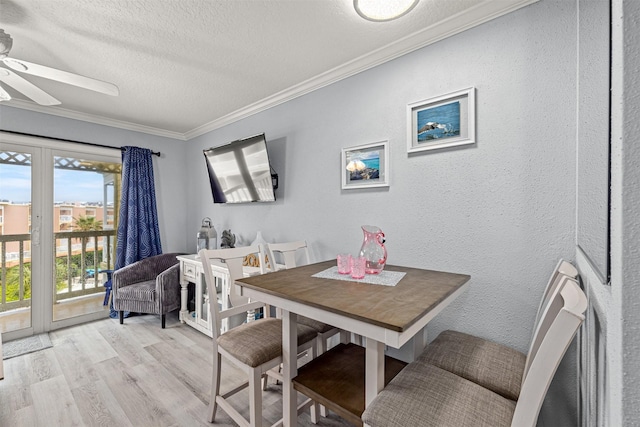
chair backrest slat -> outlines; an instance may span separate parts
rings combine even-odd
[[[552,299],[558,287],[564,283],[564,279],[568,277],[574,279],[578,278],[578,270],[570,263],[561,259],[558,263],[551,276],[544,291],[538,310],[535,321],[526,364],[525,365],[525,373],[530,364],[532,349],[537,348],[544,336],[544,333],[541,333],[541,328],[548,328],[549,319],[543,326],[543,316],[549,305],[553,303]],[[561,304],[557,302],[555,304]]]
[[[525,370],[523,374],[523,381],[511,426],[535,426],[540,409],[550,383],[566,351],[583,321],[587,305],[587,298],[575,279],[563,275],[562,279],[550,297],[550,303],[546,306],[541,318],[538,334],[534,339],[534,343],[528,355]]]
[[[542,299],[541,298],[534,325],[538,325],[541,316],[544,308],[548,303],[551,296],[563,277],[566,276],[576,279],[578,276],[578,271],[572,264],[562,259],[560,259],[549,280],[545,288]]]
[[[301,250],[303,253],[305,263],[309,265],[310,261],[308,247],[306,241],[294,241],[296,242],[274,243],[267,244],[267,250],[272,267],[275,271],[275,264],[274,251],[282,254],[286,269],[297,267],[297,251]]]
[[[207,289],[207,293],[210,297],[210,315],[212,322],[213,336],[214,342],[220,333],[222,321],[219,308],[216,299],[217,292],[215,285],[215,278],[212,271],[212,260],[220,260],[224,262],[229,273],[229,293],[228,297],[232,305],[237,307],[248,302],[248,298],[239,295],[235,281],[243,277],[243,263],[246,256],[257,253],[260,259],[264,259],[262,249],[260,245],[253,246],[210,250],[202,249],[199,254],[203,267]],[[260,273],[265,274],[264,263],[260,263]]]

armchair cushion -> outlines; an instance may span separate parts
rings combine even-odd
[[[152,302],[156,300],[156,280],[150,280],[148,281],[140,282],[121,288],[119,292],[119,299],[123,300],[136,301],[141,301]]]
[[[472,382],[432,365],[418,360],[408,365],[384,388],[362,415],[362,421],[372,427],[403,427],[410,426],[433,427],[510,427],[515,408],[515,402],[505,398]]]
[[[526,359],[526,355],[518,351],[500,344],[471,335],[451,330],[447,330],[438,335],[434,341],[428,345],[418,359],[453,373],[482,386],[511,400],[517,400],[519,396]]]

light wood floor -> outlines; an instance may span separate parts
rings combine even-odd
[[[206,411],[209,399],[212,368],[211,339],[190,327],[180,324],[176,312],[167,316],[167,329],[161,330],[159,316],[138,316],[126,319],[123,326],[115,319],[109,319],[51,332],[52,348],[6,360],[4,364],[5,379],[0,382],[0,426],[208,426]],[[281,386],[270,383],[263,395],[263,425],[269,425],[281,418],[282,410]],[[223,360],[221,392],[228,391],[244,381],[243,373]],[[248,393],[245,389],[231,400],[244,416],[248,415]],[[319,426],[349,426],[344,420],[333,414],[319,421]],[[234,426],[234,422],[219,408],[215,426]],[[312,426],[308,413],[299,416],[299,425]]]
[[[61,299],[55,304],[53,304],[53,320],[56,321],[83,315],[103,311],[108,314],[108,306],[103,306],[104,294],[104,290],[102,292],[90,295],[65,300]],[[7,332],[27,328],[31,326],[31,307],[25,307],[19,309],[11,310],[4,312],[0,312],[0,332]]]

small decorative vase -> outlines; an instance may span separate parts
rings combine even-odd
[[[364,233],[364,240],[359,254],[366,259],[365,272],[368,274],[377,274],[381,272],[386,264],[387,256],[387,252],[384,245],[385,239],[384,240],[385,235],[378,227],[365,225],[362,229]]]
[[[263,238],[262,233],[261,231],[257,231],[256,237],[251,244],[251,246],[256,245],[262,245],[263,249],[267,243],[265,239]]]

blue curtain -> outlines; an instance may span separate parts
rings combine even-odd
[[[152,157],[152,150],[127,146],[122,155],[121,203],[119,213],[115,270],[145,258],[156,255],[162,254],[156,203]],[[117,313],[111,308],[110,317],[117,317]]]
[[[152,157],[152,152],[148,149],[126,146],[123,154],[121,194],[121,203],[119,213],[119,222],[117,235],[116,270],[139,260],[162,253],[157,214]]]

